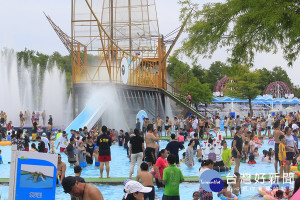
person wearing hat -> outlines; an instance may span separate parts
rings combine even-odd
[[[45,144],[45,153],[49,152],[48,151],[49,148],[50,150],[50,146],[48,138],[45,136],[47,136],[46,133],[43,133],[41,139]]]
[[[62,135],[58,138],[59,142],[56,148],[57,150],[59,146],[60,147],[60,151],[61,153],[64,152],[65,148],[67,147],[68,141],[67,135],[66,131],[63,131]]]
[[[65,193],[68,193],[79,198],[79,199],[88,200],[103,200],[103,198],[102,194],[98,188],[92,185],[86,183],[82,183],[77,180],[76,177],[69,176],[65,178],[64,178],[62,182],[62,184]]]
[[[126,181],[124,188],[125,196],[124,194],[123,200],[144,200],[144,193],[148,193],[152,191],[153,188],[149,187],[145,187],[140,183],[136,181],[128,180],[130,181]]]

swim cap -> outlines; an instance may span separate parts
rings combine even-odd
[[[280,186],[276,183],[273,183],[270,188],[273,189],[277,187],[278,187]]]

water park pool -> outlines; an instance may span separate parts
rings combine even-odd
[[[111,177],[128,177],[129,173],[130,163],[127,157],[125,149],[116,144],[111,147],[112,160],[110,164],[111,169],[110,174]],[[275,172],[273,163],[265,163],[261,161],[261,156],[264,149],[274,148],[274,145],[268,145],[268,139],[265,139],[263,145],[259,149],[260,157],[256,158],[257,164],[255,165],[250,165],[245,163],[241,163],[240,172],[242,175],[247,173],[254,175],[257,173],[262,173],[269,174]],[[121,199],[123,195],[123,185],[107,184],[98,184],[95,186],[100,189],[105,199]],[[242,192],[241,199],[264,199],[256,195],[258,194],[257,187],[263,187],[269,189],[270,185],[269,183],[260,183],[258,184],[252,183],[249,185],[244,184],[242,187]],[[0,165],[0,178],[9,178],[10,166],[8,163],[11,159],[11,146],[1,146],[3,160],[4,164]],[[181,199],[191,199],[193,191],[198,191],[199,187],[199,183],[185,183],[180,184],[180,193]],[[200,163],[195,160],[195,165],[192,169],[185,167],[187,166],[183,163],[179,166],[182,171],[184,176],[198,176],[201,163]],[[87,178],[95,178],[99,177],[99,169],[95,169],[94,166],[89,166],[83,169],[82,173],[82,177]],[[56,189],[56,200],[68,199],[69,195],[64,193],[62,187],[58,186]],[[8,185],[3,183],[0,187],[0,191],[1,199],[8,199]],[[62,161],[67,164],[66,176],[70,175],[74,175],[73,168],[68,166],[67,157],[63,152],[62,154]],[[164,190],[157,190],[156,187],[157,199],[161,199]],[[160,149],[165,148],[168,142],[163,140],[160,143]],[[220,173],[224,176],[233,174],[233,169],[232,171]],[[231,147],[232,139],[226,139],[229,148]],[[180,159],[182,158],[182,154],[185,150],[179,152]],[[184,142],[184,146],[187,148],[188,142]],[[214,198],[219,199],[215,192],[214,194]],[[135,169],[135,173],[133,177],[136,175],[136,166]],[[106,173],[104,171],[104,177],[106,177]]]
[[[124,191],[124,186],[122,185],[113,185],[101,184],[97,184],[96,187],[102,192],[104,199],[114,200],[117,199],[122,199],[122,198],[124,194],[123,189]],[[269,191],[270,185],[269,183],[259,184],[251,183],[253,184],[243,184],[242,187],[242,194],[241,194],[239,199],[251,200],[252,199],[263,199],[263,197],[259,195],[258,191],[258,187],[262,187],[268,189]],[[199,184],[197,183],[181,183],[180,186],[180,198],[184,200],[192,199],[192,195],[194,191],[198,191],[199,189]],[[69,195],[63,192],[63,188],[60,186],[56,188],[56,195],[55,199],[58,200],[64,200],[69,198]],[[9,187],[6,183],[6,185],[1,185],[0,188],[0,196],[1,194],[0,200],[7,199],[8,199],[8,193]],[[163,190],[157,190],[157,187],[156,190],[156,195],[157,193],[156,199],[161,199],[163,194]],[[289,184],[284,184],[280,183],[279,186],[282,188]],[[217,193],[214,193],[214,199],[220,199],[217,197]]]
[[[127,157],[126,150],[116,144],[111,146],[112,161],[110,163],[110,177],[128,177],[129,173],[130,163]],[[259,148],[260,157],[256,158],[257,164],[255,165],[250,165],[246,163],[241,163],[240,169],[240,173],[250,173],[254,175],[257,173],[273,173],[275,172],[273,163],[267,163],[261,162],[261,156],[264,149],[274,148],[274,145],[269,145],[268,140],[264,140],[264,143],[261,148]],[[0,166],[0,178],[9,178],[10,164],[7,163],[11,161],[11,146],[1,146],[0,149],[2,150],[3,162],[5,163]],[[180,170],[181,169],[184,176],[198,176],[201,163],[195,160],[195,166],[192,168],[188,168],[183,162],[180,166]],[[93,166],[89,166],[83,169],[82,174],[83,177],[100,177],[99,169],[97,169]],[[74,175],[73,168],[68,166],[67,157],[63,152],[62,154],[62,161],[67,164],[67,168],[66,175]],[[169,141],[160,141],[160,149],[164,149]],[[226,139],[229,148],[231,147],[232,139]],[[185,150],[179,152],[181,158],[182,158],[182,154]],[[189,142],[185,142],[184,145],[186,148]],[[135,176],[137,170],[136,169],[137,166],[135,166],[135,174],[132,176]],[[228,171],[221,174],[223,175],[228,174]],[[233,175],[233,169],[229,173]],[[104,171],[104,177],[107,175]]]

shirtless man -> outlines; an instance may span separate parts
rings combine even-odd
[[[160,117],[159,115],[157,118],[157,123],[156,121],[157,127],[158,137],[161,138],[162,136],[162,127],[164,122]]]
[[[63,180],[62,184],[65,193],[68,193],[79,198],[79,199],[86,200],[103,200],[103,198],[102,194],[99,189],[94,186],[84,183],[78,182],[75,177],[69,176]]]
[[[200,148],[198,149],[196,149],[196,159],[199,161],[197,162],[202,162],[202,149]]]
[[[156,160],[155,149],[157,148],[157,144],[155,143],[160,139],[157,136],[156,132],[154,132],[153,128],[153,124],[148,124],[147,128],[147,132],[145,136],[146,147],[145,152],[145,160],[146,160],[149,167],[153,166],[156,162]]]
[[[146,123],[147,118],[145,118],[144,117],[142,126],[142,130],[143,136],[145,134],[147,125],[147,121]]]
[[[278,155],[279,151],[279,145],[280,141],[279,137],[280,135],[284,135],[284,133],[279,129],[281,128],[280,125],[280,121],[275,121],[274,125],[274,129],[273,133],[275,140],[275,160],[274,164],[275,168],[275,172],[278,173],[278,163],[279,159]]]
[[[297,125],[300,127],[300,112],[299,111],[295,113],[294,117]]]
[[[252,133],[253,135],[257,135],[257,118],[252,118],[251,123]]]
[[[288,125],[291,129],[292,128],[293,116],[292,117],[293,113],[291,113],[293,112],[289,113],[288,117],[287,115],[288,121]]]
[[[61,156],[62,155],[58,154],[58,158],[57,171],[57,175],[59,178],[61,182],[62,184],[62,182],[65,177],[66,165],[65,163],[61,161]]]
[[[205,121],[202,117],[199,121],[199,135],[202,140],[204,136],[204,131]]]
[[[168,137],[169,137],[172,129],[172,123],[171,118],[170,120],[168,116],[166,117],[165,126],[165,136]]]
[[[150,200],[154,200],[155,198],[155,190],[153,182],[153,175],[149,172],[149,168],[147,163],[142,163],[140,167],[141,168],[141,172],[136,176],[136,181],[140,181],[138,180],[141,179],[143,186],[147,187],[151,187],[152,189],[152,191],[148,193],[144,193],[144,199],[150,198],[148,199]]]
[[[205,125],[205,131],[207,135],[208,137],[209,135],[210,123],[211,123],[209,118],[207,117],[206,116]]]
[[[175,134],[176,138],[178,136],[177,133],[178,135],[179,126],[179,122],[177,117],[174,117],[174,126]]]

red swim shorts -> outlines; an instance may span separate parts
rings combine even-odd
[[[98,157],[98,161],[102,162],[106,162],[111,161],[111,156],[103,155],[99,155]]]
[[[60,147],[60,151],[61,153],[64,152],[65,148]]]

